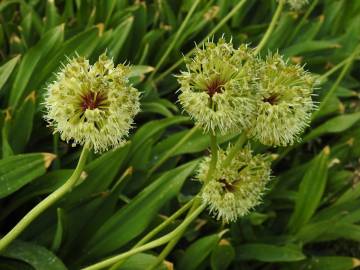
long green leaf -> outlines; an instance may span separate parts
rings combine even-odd
[[[88,257],[95,258],[107,254],[119,248],[143,232],[164,204],[177,194],[186,179],[194,170],[198,162],[194,161],[165,173],[135,197],[129,204],[122,208],[105,223],[94,236],[86,249]]]
[[[52,161],[56,157],[52,154],[46,153],[36,153],[32,154],[28,154],[18,155],[13,156],[0,160],[0,199],[14,192],[31,181],[45,173]]]
[[[302,226],[308,222],[312,216],[319,205],[322,196],[325,188],[327,178],[328,168],[328,158],[330,150],[327,146],[319,155],[312,160],[300,184],[299,190],[295,204],[295,210],[290,218],[289,227],[291,231],[295,231],[299,230]]]
[[[29,81],[32,75],[34,70],[41,59],[43,57],[58,43],[62,40],[64,32],[64,28],[62,25],[48,31],[40,41],[26,53],[21,61],[17,75],[14,82],[12,90],[10,94],[10,98],[9,102],[12,107],[16,107],[21,98],[23,97],[26,92]]]

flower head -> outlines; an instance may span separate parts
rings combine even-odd
[[[296,11],[301,10],[301,8],[307,4],[308,4],[309,1],[307,0],[287,0],[287,2],[289,5],[291,9]]]
[[[72,140],[76,144],[83,144],[87,143],[96,152],[101,152],[113,147],[119,146],[125,142],[124,138],[127,134],[133,123],[133,118],[139,111],[139,92],[129,84],[127,77],[129,70],[128,66],[120,65],[114,67],[114,62],[103,53],[94,65],[90,65],[88,60],[82,57],[77,57],[70,60],[57,75],[56,80],[48,86],[44,104],[47,110],[45,117],[49,124],[54,128],[54,132],[59,132],[62,139],[68,141]]]
[[[185,110],[205,132],[225,134],[234,131],[242,130],[250,124],[249,117],[254,111],[253,90],[253,86],[254,76],[252,66],[253,52],[247,46],[243,45],[236,49],[234,49],[231,43],[226,43],[223,39],[219,39],[218,43],[208,42],[201,48],[196,47],[193,59],[186,59],[187,71],[182,72],[178,77],[180,85],[180,90],[179,101]]]
[[[312,98],[313,89],[316,84],[315,78],[298,65],[289,65],[279,54],[270,55],[263,61],[259,61],[257,88],[257,107],[254,119],[253,124],[249,130],[249,135],[266,145],[279,146],[285,146],[293,143],[297,140],[298,136],[310,122],[311,114],[315,107]]]
[[[204,202],[209,205],[210,212],[214,213],[217,219],[221,219],[227,223],[233,221],[240,217],[245,215],[253,208],[260,203],[262,195],[270,178],[270,161],[265,155],[257,155],[253,156],[249,147],[246,147],[234,156],[230,164],[224,168],[224,163],[231,148],[226,151],[220,150],[216,169],[208,182],[206,183],[206,177],[209,169],[211,157],[206,157],[201,164],[197,176],[198,179],[205,184],[201,197]]]

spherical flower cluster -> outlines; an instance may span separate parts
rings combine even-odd
[[[289,5],[291,9],[296,11],[301,10],[301,8],[307,4],[308,4],[308,0],[287,0],[287,2]]]
[[[234,49],[231,43],[226,43],[223,38],[218,40],[217,44],[209,41],[201,48],[196,47],[193,59],[186,59],[187,71],[182,72],[178,77],[178,81],[181,85],[180,90],[179,100],[185,110],[195,121],[201,128],[207,132],[225,134],[234,131],[238,131],[249,126],[250,122],[249,117],[254,111],[253,87],[252,85],[254,80],[252,68],[253,51],[243,44],[238,49]],[[244,66],[245,61],[248,63]]]
[[[218,220],[221,219],[226,223],[235,221],[240,217],[245,215],[253,208],[260,203],[263,194],[270,177],[270,162],[269,158],[263,155],[252,155],[251,151],[249,147],[245,147],[244,149],[236,153],[227,167],[223,165],[231,148],[228,148],[227,151],[219,150],[218,162],[210,180],[206,182],[207,174],[209,170],[210,162],[211,157],[206,157],[200,165],[197,177],[205,185],[201,195],[203,202],[209,205],[210,212],[214,214]]]
[[[297,65],[289,65],[279,54],[270,55],[263,61],[259,61],[258,76],[256,83],[257,95],[258,95],[256,108],[253,123],[247,133],[265,145],[280,146],[285,146],[293,143],[297,140],[298,136],[310,122],[311,114],[315,107],[311,97],[315,84],[315,78],[303,70],[303,68]]]
[[[202,49],[197,48],[192,59],[186,59],[187,71],[178,76],[178,80],[181,86],[179,100],[185,110],[205,132],[227,134],[231,132],[244,132],[266,145],[277,146],[285,146],[294,143],[300,134],[309,123],[311,114],[315,107],[312,98],[312,94],[316,80],[300,66],[287,63],[279,54],[269,55],[265,60],[254,56],[251,49],[244,45],[235,50],[231,43],[227,43],[221,38],[218,43],[208,42]]]
[[[139,92],[129,84],[127,76],[129,72],[129,67],[122,65],[117,65],[115,68],[113,61],[103,54],[94,65],[90,65],[88,60],[80,56],[72,59],[58,73],[55,81],[48,86],[44,104],[47,110],[45,117],[49,124],[54,128],[54,132],[59,132],[62,139],[68,142],[72,141],[76,144],[86,144],[96,152],[102,152],[114,147],[121,145],[125,142],[124,138],[127,134],[133,123],[134,116],[139,112],[140,105],[139,100]]]

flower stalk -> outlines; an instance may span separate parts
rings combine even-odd
[[[71,191],[78,181],[84,168],[88,154],[89,154],[89,148],[85,145],[83,148],[80,158],[76,167],[74,171],[68,180],[59,188],[49,195],[43,200],[38,204],[19,221],[15,227],[3,237],[0,241],[0,251],[4,250],[14,240],[30,225],[32,221],[33,221],[42,213],[60,199],[66,194]]]
[[[80,269],[83,270],[97,270],[105,268],[110,266],[119,261],[127,258],[138,253],[160,246],[170,241],[175,237],[195,219],[205,208],[205,205],[201,205],[175,229],[171,232],[162,237],[159,238],[148,243],[120,254],[112,257],[90,266]]]
[[[270,37],[273,32],[275,27],[282,12],[285,2],[285,0],[280,0],[276,10],[274,16],[273,16],[269,26],[262,39],[258,45],[255,50],[255,54],[258,54],[264,47],[267,42],[270,38]]]

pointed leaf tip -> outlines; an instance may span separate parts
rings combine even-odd
[[[43,153],[44,161],[45,168],[48,168],[51,164],[52,162],[57,156],[53,154],[49,153]]]

